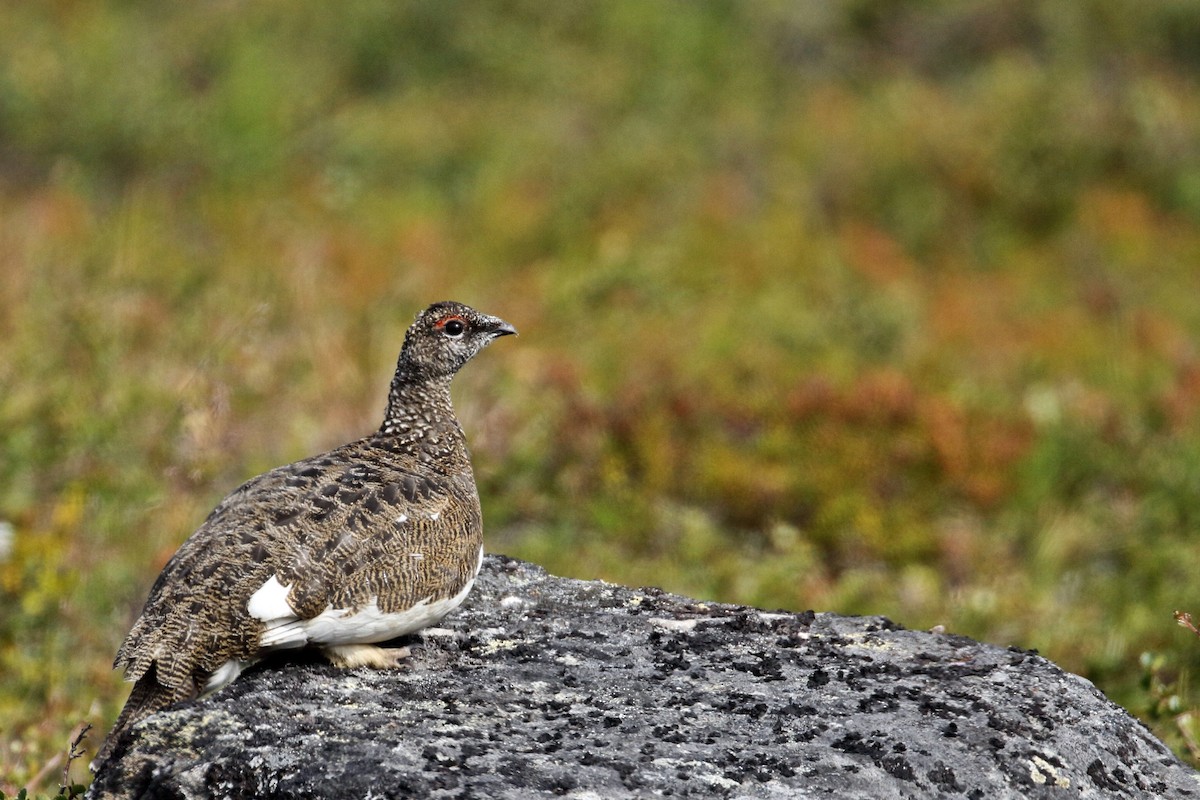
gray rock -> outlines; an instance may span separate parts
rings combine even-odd
[[[556,578],[527,563],[492,556],[467,603],[438,629],[416,639],[410,668],[391,672],[339,671],[311,659],[276,660],[250,671],[216,696],[166,709],[128,730],[95,778],[92,797],[249,798],[535,798],[539,797],[890,798],[947,797],[985,798],[1200,797],[1200,776],[1090,683],[1029,652],[984,645],[963,637],[905,630],[883,618],[845,618],[829,614],[779,613],[686,599],[663,591]]]

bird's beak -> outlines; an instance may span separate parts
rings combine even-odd
[[[493,318],[494,322],[494,326],[492,332],[494,337],[498,337],[508,335],[517,335],[517,331],[515,327],[501,319],[497,318]]]

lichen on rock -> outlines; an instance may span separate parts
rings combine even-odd
[[[433,798],[806,797],[879,798],[1200,797],[1200,775],[1182,763],[1138,722],[1088,683],[1031,652],[990,646],[959,636],[905,630],[883,618],[776,612],[692,600],[664,592],[554,577],[528,563],[491,555],[468,602],[438,629],[414,638],[411,663],[397,671],[340,671],[312,658],[269,661],[214,696],[166,709],[131,728],[96,774],[92,797],[424,797]]]

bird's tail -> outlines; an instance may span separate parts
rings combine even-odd
[[[158,682],[156,668],[152,665],[136,682],[122,710],[91,765],[93,773],[114,753],[121,735],[136,722],[154,712],[185,698],[180,696],[178,691],[162,685]]]

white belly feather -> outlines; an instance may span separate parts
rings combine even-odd
[[[264,621],[265,629],[259,644],[265,650],[295,648],[310,645],[335,645],[376,643],[415,632],[436,622],[459,606],[469,594],[474,582],[474,575],[455,596],[434,601],[427,598],[402,611],[387,613],[380,611],[376,597],[358,610],[328,608],[311,619],[299,619],[286,600],[292,586],[283,584],[273,575],[249,600],[247,609],[251,616]],[[475,573],[477,574],[482,563],[483,551],[481,547]]]
[[[249,598],[247,609],[251,616],[264,622],[266,627],[259,643],[263,651],[303,647],[307,645],[335,647],[345,645],[378,643],[415,632],[436,622],[459,606],[469,594],[475,579],[474,575],[457,595],[434,602],[428,598],[402,611],[389,613],[380,611],[376,597],[359,610],[328,608],[312,619],[299,619],[286,600],[292,586],[284,586],[274,575]],[[236,679],[242,670],[256,662],[257,658],[246,661],[231,659],[216,670],[208,679],[202,691],[204,695],[219,690]],[[483,550],[481,546],[475,570],[476,576],[482,564]]]

